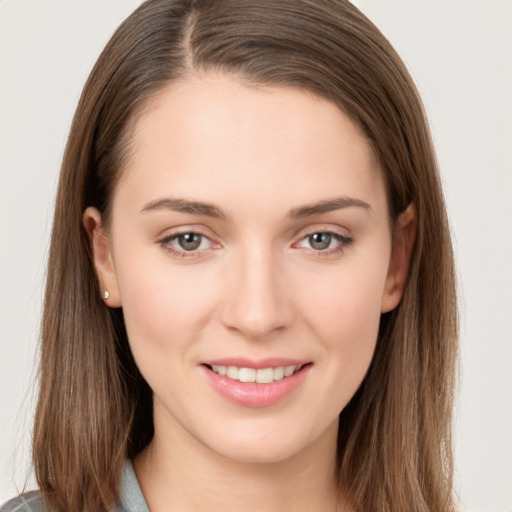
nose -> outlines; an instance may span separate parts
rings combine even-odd
[[[290,299],[290,290],[286,287],[283,273],[279,269],[271,250],[265,250],[249,247],[244,251],[240,251],[229,264],[226,280],[226,295],[221,315],[222,322],[227,329],[234,331],[249,339],[264,339],[288,327],[291,323],[293,315],[293,310]]]

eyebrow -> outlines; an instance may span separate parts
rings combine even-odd
[[[141,212],[146,212],[162,210],[172,210],[177,212],[210,217],[218,219],[227,219],[226,214],[220,209],[212,204],[208,203],[176,198],[164,198],[152,201],[145,205]],[[343,197],[321,201],[317,203],[292,209],[289,213],[289,217],[293,219],[298,219],[351,207],[357,207],[362,208],[368,211],[372,209],[369,204],[359,199],[350,197]]]
[[[226,216],[220,209],[213,205],[208,203],[171,198],[165,198],[153,201],[145,205],[141,212],[145,212],[163,210],[171,210],[182,213],[206,216],[219,219],[225,219]]]
[[[343,197],[322,201],[316,204],[308,205],[293,209],[290,212],[290,218],[298,219],[310,216],[326,213],[337,210],[352,207],[357,207],[362,208],[368,211],[372,210],[371,206],[366,202],[356,198],[348,197]]]

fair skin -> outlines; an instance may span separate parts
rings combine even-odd
[[[368,144],[352,121],[331,103],[299,89],[247,86],[225,76],[193,77],[162,90],[133,125],[133,150],[113,195],[112,219],[106,229],[97,210],[89,207],[83,215],[101,285],[110,291],[108,306],[122,307],[132,352],[143,376],[153,390],[155,437],[133,463],[151,512],[168,510],[193,511],[282,511],[336,510],[337,497],[335,459],[338,416],[358,388],[367,371],[374,352],[381,313],[395,309],[402,295],[414,223],[413,209],[405,210],[392,230],[382,174]],[[246,368],[253,377],[259,368],[276,377],[273,383],[243,383],[218,374],[213,364]],[[283,378],[281,367],[295,365],[296,374]],[[341,499],[341,510],[351,510]]]

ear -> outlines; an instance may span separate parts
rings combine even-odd
[[[107,235],[103,227],[100,211],[93,207],[88,207],[83,214],[83,224],[87,233],[94,265],[100,286],[100,291],[103,297],[104,292],[108,291],[108,298],[105,298],[105,303],[109,306],[114,308],[121,306],[121,302],[117,278]]]
[[[413,204],[411,204],[398,216],[393,235],[393,246],[381,304],[381,312],[384,313],[391,311],[397,307],[402,297],[406,281],[408,269],[416,235],[416,212]]]

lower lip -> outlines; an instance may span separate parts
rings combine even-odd
[[[222,396],[232,402],[240,406],[257,408],[266,407],[278,403],[293,392],[303,383],[312,365],[307,364],[292,375],[271,383],[264,384],[256,383],[245,383],[222,376],[214,372],[204,365],[202,367],[209,381],[214,389]]]

